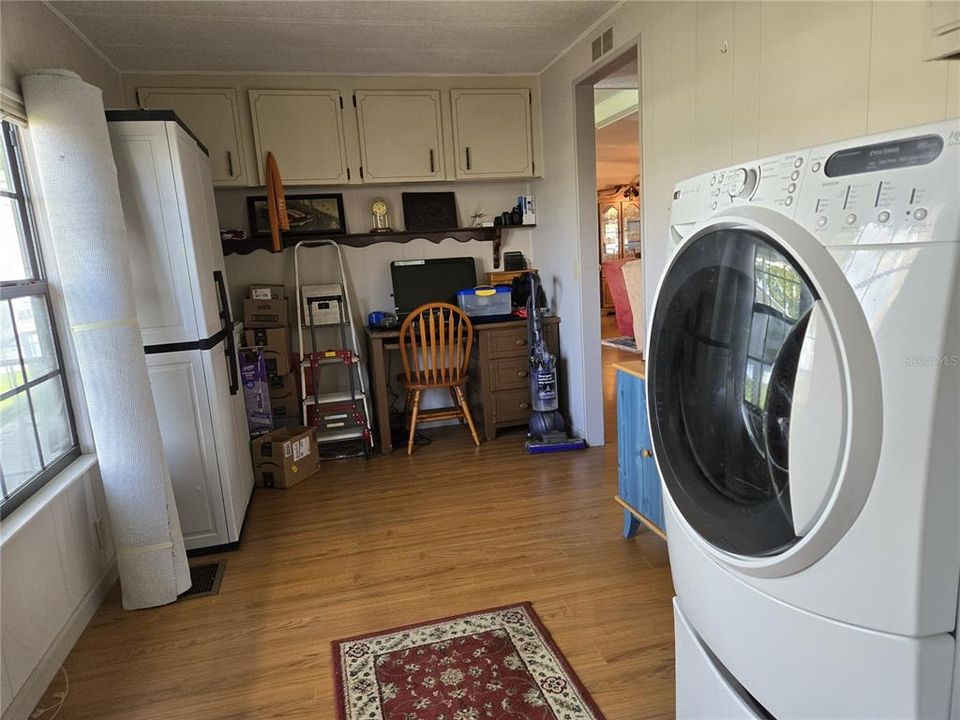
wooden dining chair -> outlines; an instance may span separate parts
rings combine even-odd
[[[479,446],[480,442],[468,405],[465,389],[468,379],[467,371],[473,340],[473,328],[469,317],[458,307],[448,303],[435,302],[423,305],[415,309],[403,322],[400,329],[400,344],[403,373],[400,377],[406,388],[405,416],[410,411],[410,423],[407,453],[412,454],[417,423],[456,418],[468,427],[475,444]],[[420,411],[420,405],[423,392],[433,389],[448,389],[454,404],[450,407]]]

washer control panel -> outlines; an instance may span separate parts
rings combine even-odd
[[[958,241],[956,230],[960,207],[960,121],[949,121],[915,130],[909,129],[872,137],[856,143],[839,143],[813,148],[810,152],[810,166],[796,219],[827,245],[911,243],[934,241]]]
[[[676,185],[671,210],[671,225],[674,242],[684,238],[694,227],[720,211],[745,204],[768,207],[794,219],[826,245],[847,245],[960,241],[957,231],[960,215],[960,120],[950,120],[926,126],[889,132],[856,141],[846,141],[779,155],[693,177]]]
[[[676,228],[701,222],[714,213],[734,206],[746,204],[770,207],[792,216],[806,165],[806,151],[799,151],[779,156],[775,156],[744,165],[727,168],[691,178],[677,185],[674,192],[670,223]]]

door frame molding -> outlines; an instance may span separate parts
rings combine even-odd
[[[582,385],[584,416],[584,433],[589,446],[605,445],[600,316],[600,291],[599,270],[599,226],[596,173],[596,132],[594,112],[594,84],[620,67],[635,60],[637,64],[637,83],[640,102],[638,111],[640,159],[638,173],[641,190],[643,186],[643,160],[645,156],[643,138],[643,123],[642,60],[641,37],[638,33],[612,52],[602,65],[592,68],[575,79],[572,84],[574,107],[575,151],[579,249],[578,265],[580,269],[579,295],[581,320],[580,352],[583,371]],[[645,203],[640,202],[641,228],[645,227]],[[641,257],[645,257],[646,233],[641,233]],[[649,317],[644,307],[645,324]]]

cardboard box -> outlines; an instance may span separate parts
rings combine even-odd
[[[287,299],[256,300],[248,298],[244,300],[244,325],[248,328],[262,328],[283,327],[287,325],[288,316]]]
[[[298,393],[294,374],[290,373],[286,375],[271,377],[268,382],[270,390],[270,402],[275,424],[277,420],[288,418],[300,418],[300,398]]]
[[[297,395],[296,373],[291,373],[286,375],[273,377],[269,379],[269,390],[271,398],[281,398],[288,395]]]
[[[243,346],[248,347],[259,347],[263,352],[269,377],[284,376],[291,373],[289,335],[287,326],[278,328],[256,328],[246,329],[243,334]]]
[[[254,440],[251,444],[256,487],[289,488],[314,474],[318,468],[318,454],[315,442],[313,429],[299,426],[281,428]]]
[[[258,300],[285,299],[285,285],[258,283],[250,285],[249,289],[248,298]]]

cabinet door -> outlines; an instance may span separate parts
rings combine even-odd
[[[165,122],[108,123],[125,221],[138,319],[144,344],[153,345],[196,341],[199,335],[193,296],[193,284],[185,234],[180,215],[180,193],[171,162],[171,151]]]
[[[348,181],[340,96],[338,91],[316,90],[250,90],[249,94],[260,185],[265,185],[265,164],[267,153],[272,152],[276,159],[285,185],[304,185],[340,184]]]
[[[364,90],[355,93],[362,165],[364,182],[386,182],[440,180],[445,179],[440,96],[439,91],[394,91]]]
[[[244,165],[242,147],[237,90],[229,88],[162,88],[140,87],[137,92],[138,102],[143,108],[173,110],[205,147],[209,153],[213,180],[215,185],[246,185],[248,180]]]
[[[622,257],[621,246],[621,215],[620,202],[599,205],[600,227],[600,260],[601,264],[609,261],[618,259]]]
[[[170,159],[177,185],[180,224],[184,234],[184,243],[188,258],[188,270],[192,287],[192,296],[197,319],[197,339],[207,339],[223,329],[218,304],[218,294],[213,274],[216,257],[222,257],[222,250],[213,246],[213,233],[219,236],[215,205],[209,185],[209,174],[206,170],[207,158],[192,139],[176,123],[166,123],[170,153]]]
[[[249,447],[249,435],[239,437],[237,431],[237,399],[244,397],[241,389],[231,387],[231,364],[236,365],[238,359],[225,353],[226,339],[209,350],[201,352],[206,380],[207,393],[215,437],[217,458],[228,542],[236,542],[239,538],[245,513],[253,487],[253,473]],[[245,424],[245,411],[242,416]]]
[[[639,379],[627,373],[618,370],[617,375],[618,489],[618,496],[634,509],[638,509],[640,502],[640,475],[638,457],[636,450],[637,420],[636,408],[642,395],[642,384]]]
[[[960,1],[956,0],[927,1],[925,11],[926,31],[923,54],[925,59],[929,60],[934,59],[953,58],[960,55]]]
[[[622,228],[621,237],[623,258],[636,258],[641,256],[641,222],[639,202],[635,201],[623,201],[621,205],[621,220]]]
[[[657,528],[664,530],[661,481],[652,452],[652,446],[646,404],[646,384],[644,380],[629,373],[618,371],[617,376],[618,460],[618,490],[620,498]]]
[[[456,157],[456,177],[461,178],[531,177],[534,173],[531,121],[531,92],[527,89],[472,89],[451,91]]]
[[[169,468],[174,496],[187,550],[227,543],[226,523],[212,419],[207,395],[206,380],[200,350],[146,355],[148,374],[158,418],[165,457]]]

